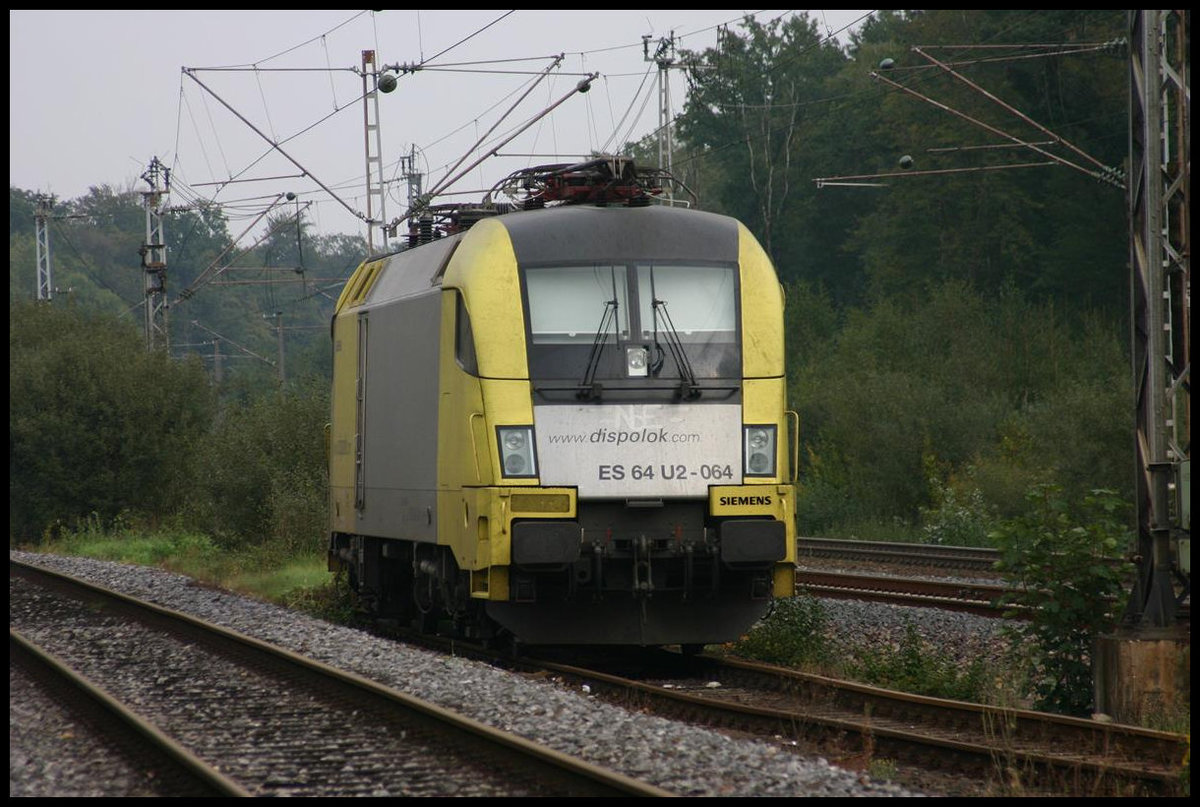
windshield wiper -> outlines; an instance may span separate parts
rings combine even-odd
[[[668,312],[666,302],[655,297],[652,304],[655,314],[654,343],[656,348],[660,353],[660,357],[656,364],[656,375],[662,364],[661,355],[661,348],[658,344],[657,333],[658,313],[660,309],[665,323],[667,327],[666,336],[668,347],[677,366],[681,379],[680,387],[677,391],[677,397],[689,400],[700,398],[701,390],[696,384],[696,378],[678,334]]]
[[[595,400],[600,398],[602,393],[602,385],[594,381],[594,377],[597,370],[603,349],[607,342],[607,334],[610,322],[615,324],[618,305],[616,297],[605,302],[605,307],[600,324],[594,338],[583,378],[576,393],[577,398],[587,400]]]

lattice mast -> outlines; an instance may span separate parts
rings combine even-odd
[[[1176,623],[1177,606],[1190,594],[1190,222],[1190,73],[1188,54],[1190,13],[1186,11],[1131,10],[1130,15],[1130,172],[1129,183],[1132,344],[1137,415],[1136,430],[1138,545],[1139,570],[1124,622],[1137,627],[1165,627]]]
[[[167,286],[167,257],[162,215],[165,207],[165,198],[169,192],[169,169],[154,157],[147,171],[141,176],[149,185],[151,190],[142,192],[146,218],[145,240],[140,250],[144,280],[145,306],[145,331],[148,350],[169,350]]]

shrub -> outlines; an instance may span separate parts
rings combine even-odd
[[[327,494],[324,442],[324,425],[328,418],[328,385],[320,378],[246,402],[227,402],[210,439],[197,454],[197,492],[190,513],[192,520],[228,546],[281,540],[299,550],[315,548],[324,532]]]
[[[935,647],[921,638],[916,628],[911,622],[907,622],[903,636],[894,648],[883,647],[873,651],[859,650],[849,665],[850,675],[870,684],[900,691],[928,696],[978,702],[986,675],[985,662],[981,659],[972,660],[964,670],[961,663],[950,654]]]
[[[989,533],[995,521],[993,509],[985,501],[982,492],[975,486],[962,486],[942,482],[931,457],[926,460],[926,470],[933,506],[929,508],[921,507],[922,533],[926,543],[953,546],[990,547]]]
[[[1073,508],[1058,485],[1042,484],[1031,489],[1027,497],[1030,507],[1026,514],[1003,523],[991,536],[1002,555],[998,567],[1013,592],[1002,597],[1002,602],[1030,607],[1033,618],[1007,630],[1012,641],[1027,652],[1036,708],[1080,716],[1090,715],[1093,698],[1091,652],[1094,640],[1102,633],[1111,630],[1124,601],[1123,580],[1130,566],[1119,561],[1122,550],[1128,545],[1132,534],[1122,515],[1129,507],[1111,490],[1094,490]]]
[[[823,663],[831,656],[826,637],[827,615],[819,600],[809,595],[799,595],[777,601],[771,613],[733,646],[732,651],[739,655],[771,663],[792,666]]]
[[[171,512],[190,496],[187,459],[211,421],[211,393],[201,360],[173,361],[162,352],[149,352],[132,324],[112,317],[43,305],[10,305],[10,541],[36,540],[49,527],[57,531],[93,517],[106,526],[123,512],[155,518]]]

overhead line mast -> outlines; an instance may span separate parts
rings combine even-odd
[[[140,250],[144,280],[145,300],[145,330],[148,350],[169,350],[169,340],[167,314],[166,280],[167,272],[166,247],[163,226],[164,198],[169,191],[169,169],[154,156],[148,169],[141,177],[152,188],[142,193],[146,216],[146,231],[145,240]]]
[[[1136,412],[1134,447],[1136,462],[1136,578],[1119,627],[1096,641],[1094,671],[1096,710],[1128,724],[1172,714],[1190,701],[1190,623],[1180,618],[1180,606],[1190,598],[1190,221],[1190,71],[1188,53],[1190,11],[1131,10],[1129,14],[1129,202],[1132,360]]]
[[[670,92],[669,69],[675,65],[675,39],[673,30],[668,38],[659,38],[657,48],[652,56],[649,51],[650,35],[643,35],[644,61],[654,61],[658,67],[658,126],[657,130],[658,150],[658,167],[669,174],[673,174],[673,149]],[[673,195],[668,184],[665,195],[667,205],[673,202]]]
[[[389,92],[396,87],[395,77],[386,74],[380,79],[374,50],[362,50],[362,68],[366,170],[366,215],[368,251],[374,253],[374,231],[378,227],[382,241],[381,248],[387,249],[387,237],[385,203],[386,195],[384,185],[379,117],[378,90]],[[378,179],[372,184],[373,171]]]
[[[54,201],[53,197],[39,195],[37,199],[37,206],[35,210],[37,277],[36,286],[36,300],[41,301],[48,301],[52,300],[53,289],[50,246],[48,228],[48,221]]]

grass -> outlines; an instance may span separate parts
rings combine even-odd
[[[788,666],[831,677],[842,677],[885,688],[943,698],[983,702],[990,684],[983,659],[973,662],[964,669],[949,653],[922,639],[911,623],[894,646],[865,647],[835,643],[830,638],[829,618],[819,600],[807,594],[778,601],[769,616],[737,642],[727,647],[728,652],[750,659]]]
[[[105,530],[93,521],[34,547],[18,547],[34,551],[163,568],[251,597],[287,605],[329,599],[334,590],[333,576],[327,569],[324,553],[314,548],[298,550],[294,547],[268,543],[226,548],[207,535],[172,527],[148,528],[120,525]],[[329,593],[318,594],[326,587]]]

